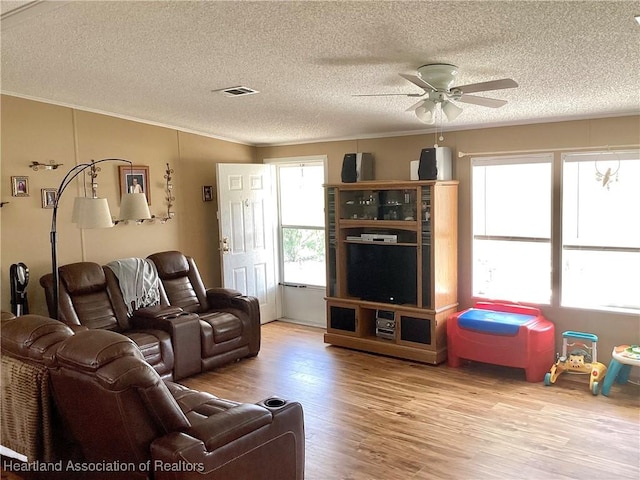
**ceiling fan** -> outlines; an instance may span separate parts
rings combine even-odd
[[[508,101],[473,95],[469,94],[480,92],[518,87],[517,82],[508,78],[452,87],[453,83],[458,72],[458,67],[450,64],[428,64],[417,68],[417,75],[399,74],[404,78],[422,89],[424,93],[396,94],[384,94],[354,95],[358,96],[373,96],[402,95],[410,97],[425,97],[410,107],[405,111],[414,111],[419,120],[428,124],[434,124],[437,105],[440,104],[443,112],[449,121],[454,121],[464,110],[450,101],[456,101],[493,108],[503,107]]]

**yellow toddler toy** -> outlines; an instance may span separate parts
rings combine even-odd
[[[589,388],[593,395],[598,395],[598,390],[606,374],[607,367],[603,364],[597,361],[597,343],[598,339],[597,335],[581,332],[567,331],[562,334],[563,338],[563,342],[562,355],[557,358],[556,362],[551,368],[550,372],[546,373],[544,380],[544,384],[548,386],[554,383],[560,374],[566,372],[576,374],[590,374]],[[589,345],[584,342],[589,341]]]

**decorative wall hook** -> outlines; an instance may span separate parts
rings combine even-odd
[[[141,225],[146,222],[153,223],[154,223],[157,218],[155,215],[151,215],[151,217],[147,219],[131,220],[119,220],[114,217],[112,217],[114,225],[123,224],[123,225],[127,225],[131,222],[132,222],[136,225]]]
[[[64,164],[54,162],[52,159],[48,164],[46,164],[34,161],[30,164],[30,167],[35,171],[40,170],[38,169],[47,170],[51,170],[55,169]]]

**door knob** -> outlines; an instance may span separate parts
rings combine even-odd
[[[221,251],[224,253],[228,253],[230,250],[229,241],[228,237],[224,237],[220,243],[221,243]]]

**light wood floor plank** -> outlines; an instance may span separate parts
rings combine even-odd
[[[640,476],[640,387],[632,384],[613,386],[609,397],[589,393],[587,376],[561,376],[553,386],[526,382],[522,370],[472,363],[458,369],[427,365],[329,346],[323,343],[323,330],[279,322],[262,326],[262,348],[259,355],[183,381],[185,385],[237,401],[255,402],[273,395],[299,401],[304,407],[306,444],[306,480],[458,480],[527,479],[582,480],[586,478],[639,480]]]

